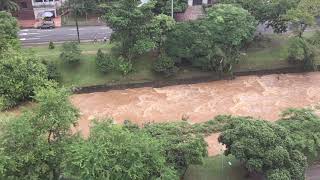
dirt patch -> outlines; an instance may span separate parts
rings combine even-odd
[[[269,75],[263,76],[245,76],[239,77],[234,80],[227,80],[196,84],[172,86],[160,88],[154,88],[150,87],[121,90],[113,90],[106,92],[73,95],[71,99],[74,105],[80,109],[81,113],[81,118],[78,125],[84,134],[88,134],[90,121],[95,118],[109,117],[114,119],[117,123],[121,123],[127,119],[132,121],[140,125],[150,122],[157,122],[180,121],[183,116],[188,116],[192,123],[197,123],[206,121],[220,114],[228,114],[244,116],[251,116],[272,121],[278,119],[280,112],[289,107],[299,107],[314,106],[320,102],[320,72],[313,73]],[[209,151],[212,155],[218,153],[214,144]],[[209,143],[212,141],[207,137]],[[216,138],[214,135],[210,138]]]

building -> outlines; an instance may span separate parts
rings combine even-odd
[[[208,4],[212,4],[212,0],[188,0],[188,5],[190,6],[203,5]]]
[[[204,14],[203,5],[207,5],[212,4],[217,1],[215,0],[188,0],[188,7],[185,12],[181,13],[176,13],[175,15],[175,19],[178,21],[189,21],[196,20],[204,16]]]
[[[64,0],[16,0],[16,1],[20,8],[20,10],[14,14],[18,19],[21,27],[35,27],[35,24],[42,18],[42,14],[45,12],[50,12],[52,13],[54,18],[59,16],[58,11],[58,9],[61,5]]]

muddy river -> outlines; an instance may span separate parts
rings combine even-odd
[[[315,106],[319,104],[320,100],[320,72],[315,73],[295,74],[268,75],[259,77],[257,76],[246,76],[238,77],[234,80],[217,81],[213,82],[185,85],[170,86],[161,88],[142,88],[122,90],[115,90],[111,91],[86,94],[73,95],[71,99],[74,105],[80,109],[81,113],[81,119],[79,123],[79,127],[86,135],[89,131],[90,121],[95,118],[109,117],[120,123],[128,119],[140,125],[149,122],[158,122],[179,121],[183,118],[188,118],[190,122],[195,123],[206,121],[220,114],[228,114],[246,116],[251,116],[268,120],[273,121],[277,119],[281,111],[289,107],[296,107]],[[216,146],[216,133],[208,138],[210,156],[216,154],[220,148]]]

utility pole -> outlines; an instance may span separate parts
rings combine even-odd
[[[171,17],[174,18],[174,12],[173,7],[174,9],[173,0],[171,0]]]

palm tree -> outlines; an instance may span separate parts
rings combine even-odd
[[[4,11],[13,12],[19,10],[19,7],[17,3],[13,0],[0,0],[0,11]]]

